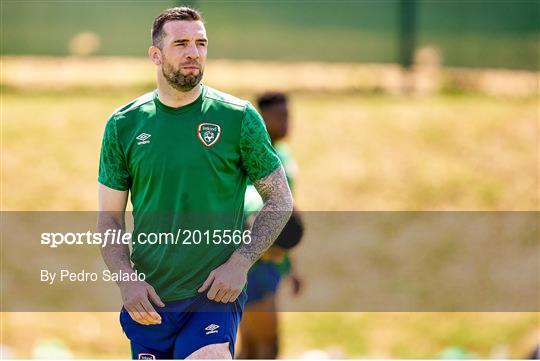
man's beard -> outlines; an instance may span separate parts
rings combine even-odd
[[[179,91],[184,92],[189,91],[199,84],[203,76],[203,70],[197,62],[192,62],[181,64],[183,66],[191,65],[195,65],[199,67],[199,71],[197,74],[183,75],[180,70],[175,70],[172,64],[165,59],[163,59],[162,73],[165,78],[170,86]]]

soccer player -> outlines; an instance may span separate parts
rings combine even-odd
[[[288,251],[296,246],[301,240],[303,233],[303,227],[299,212],[295,211],[276,241],[253,266],[248,273],[247,299],[244,316],[240,325],[241,343],[239,358],[250,359],[277,359],[279,349],[278,326],[278,317],[276,303],[276,292],[283,276],[288,275],[292,282],[294,295],[299,293],[301,284],[300,279],[295,273]],[[267,128],[273,145],[284,167],[290,188],[293,189],[294,178],[297,172],[297,166],[284,140],[287,135],[289,127],[289,119],[288,100],[286,94],[279,92],[266,92],[258,97],[257,103]],[[254,187],[250,185],[246,191],[245,210],[249,214],[254,214],[263,207],[263,202]],[[246,222],[249,228],[250,215]]]
[[[125,230],[125,210],[130,192],[133,207],[134,223],[132,253],[125,244],[111,244],[102,248],[102,256],[111,272],[145,275],[145,281],[118,282],[124,305],[119,319],[125,333],[130,340],[133,359],[187,358],[194,359],[225,359],[234,357],[234,343],[246,296],[244,289],[249,268],[273,242],[289,218],[292,210],[292,199],[283,168],[273,148],[261,117],[250,103],[201,84],[209,42],[201,15],[189,6],[166,9],[154,21],[152,31],[152,45],[147,52],[157,71],[157,89],[136,99],[113,112],[105,127],[100,158],[99,177],[99,208],[98,231]],[[231,234],[242,229],[244,195],[248,177],[265,202],[255,220],[248,240],[244,239],[237,247],[231,241]],[[141,240],[140,236],[163,231],[175,231],[180,228],[188,233],[178,243],[152,244]]]

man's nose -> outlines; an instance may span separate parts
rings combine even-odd
[[[188,46],[186,50],[186,57],[190,59],[198,59],[199,57],[199,52],[197,46],[193,43],[189,45]]]

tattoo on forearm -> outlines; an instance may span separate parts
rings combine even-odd
[[[269,175],[253,184],[263,199],[265,205],[257,215],[254,221],[251,232],[251,242],[248,244],[244,244],[236,251],[254,263],[272,244],[281,232],[291,215],[293,206],[291,193],[287,183],[285,172],[281,166]]]

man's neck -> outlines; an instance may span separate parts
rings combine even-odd
[[[170,107],[178,108],[191,103],[195,101],[199,96],[202,90],[202,86],[200,83],[192,89],[186,92],[182,92],[177,90],[173,88],[167,83],[163,84],[162,82],[158,81],[158,98],[160,102]]]

